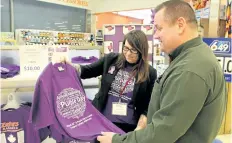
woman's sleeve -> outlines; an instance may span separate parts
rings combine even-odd
[[[81,70],[81,74],[80,76],[82,79],[91,78],[99,76],[103,74],[103,67],[105,59],[105,57],[103,57],[101,58],[97,61],[91,64],[87,65],[82,65],[80,66]]]
[[[156,68],[155,70],[152,66],[151,69],[153,70],[150,70],[149,79],[149,83],[148,81],[147,87],[146,98],[144,100],[144,105],[143,103],[144,107],[144,110],[142,114],[145,115],[147,115],[148,107],[150,100],[154,85],[155,81],[157,78],[157,73]]]

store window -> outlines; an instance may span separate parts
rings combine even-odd
[[[1,11],[1,32],[10,32],[10,0],[1,0],[1,5],[0,3]]]
[[[86,30],[86,10],[73,7],[71,7],[49,3],[39,1],[35,0],[15,0],[14,3],[14,28],[17,29],[28,29],[49,30],[61,31],[74,32],[85,32]]]

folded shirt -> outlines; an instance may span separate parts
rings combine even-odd
[[[78,57],[73,57],[71,60],[72,63],[93,63],[97,61],[99,59],[94,56],[92,56],[88,58],[80,56],[76,56]]]
[[[18,65],[12,64],[2,64],[0,68],[1,69],[0,73],[1,71],[1,78],[8,78],[13,77],[18,74],[19,74],[20,68]]]

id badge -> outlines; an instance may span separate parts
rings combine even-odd
[[[112,115],[127,116],[127,103],[113,102],[112,105]]]

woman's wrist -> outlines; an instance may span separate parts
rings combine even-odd
[[[76,70],[78,73],[81,73],[81,68],[79,64],[72,64],[72,65]]]

